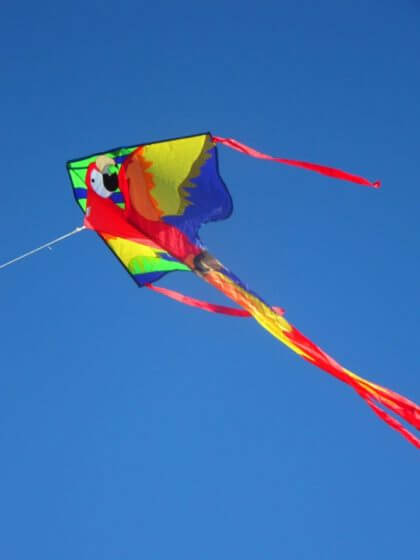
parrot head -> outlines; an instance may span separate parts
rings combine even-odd
[[[117,190],[119,186],[117,173],[110,173],[109,169],[111,165],[115,165],[115,161],[111,158],[102,154],[93,162],[88,167],[85,180],[88,188],[90,188],[103,198],[109,198],[113,192]]]

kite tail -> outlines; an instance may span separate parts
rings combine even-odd
[[[420,406],[395,392],[360,377],[342,366],[300,332],[256,295],[250,292],[228,271],[220,265],[217,269],[210,268],[199,275],[251,314],[260,325],[300,356],[309,362],[352,387],[356,392],[380,418],[418,448],[420,448],[420,440],[396,418],[388,413],[393,413],[412,427],[420,431]]]
[[[316,172],[322,175],[337,179],[351,182],[370,187],[378,188],[382,185],[380,181],[371,181],[363,177],[349,173],[345,171],[327,166],[314,163],[277,157],[272,156],[256,150],[234,139],[215,136],[212,137],[214,143],[219,143],[249,156],[259,159],[267,160],[287,165],[301,168]]]

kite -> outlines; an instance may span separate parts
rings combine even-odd
[[[206,249],[198,234],[203,224],[228,218],[232,212],[232,199],[219,173],[217,145],[221,144],[253,157],[277,162],[314,171],[330,177],[376,188],[381,184],[340,170],[306,162],[276,158],[255,150],[231,138],[224,138],[205,133],[196,135],[114,149],[68,162],[67,167],[76,201],[84,213],[84,227],[93,230],[101,237],[139,286],[149,288],[182,302],[208,311],[243,317],[251,316],[270,333],[302,358],[350,386],[378,416],[420,449],[420,441],[408,427],[420,429],[420,407],[406,398],[386,388],[362,378],[341,365],[287,321],[282,310],[269,305],[246,285]],[[190,271],[217,289],[238,305],[241,309],[207,303],[155,285],[164,275],[174,271]]]

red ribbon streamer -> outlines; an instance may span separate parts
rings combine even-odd
[[[154,291],[181,303],[204,310],[209,312],[244,318],[251,317],[251,315],[248,311],[221,305],[213,304],[194,298],[182,294],[173,290],[150,284],[144,285],[151,290]],[[280,315],[284,314],[284,309],[277,307],[272,308]]]
[[[330,167],[302,161],[286,159],[272,156],[265,154],[254,149],[231,138],[225,138],[217,136],[212,136],[213,142],[222,144],[247,155],[255,158],[273,161],[292,166],[298,167],[317,172],[323,175],[342,180],[348,181],[362,185],[377,188],[381,186],[380,181],[372,182],[365,178],[337,169]]]

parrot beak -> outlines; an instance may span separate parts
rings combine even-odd
[[[108,168],[112,165],[115,165],[115,160],[105,155],[100,155],[96,160],[96,166],[99,171],[103,174],[108,172]]]
[[[109,174],[105,171],[103,174],[103,182],[105,187],[108,191],[113,192],[117,190],[119,186],[118,177],[117,173]]]

